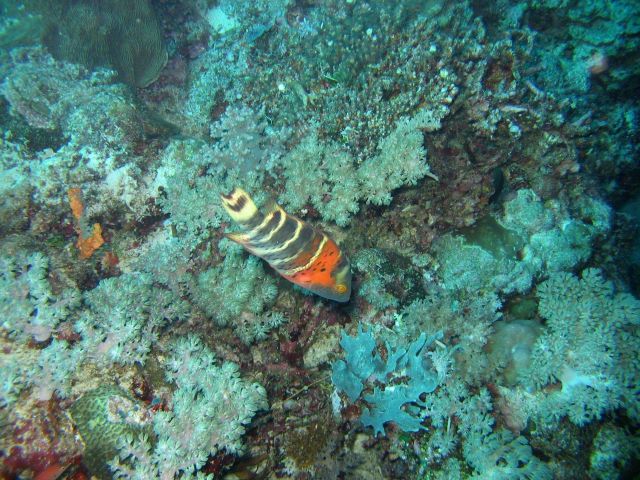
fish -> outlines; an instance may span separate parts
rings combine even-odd
[[[268,204],[263,213],[258,209],[248,193],[236,186],[230,194],[221,194],[222,205],[234,222],[243,229],[244,233],[226,233],[226,237],[242,246],[248,251],[266,261],[276,272],[289,281],[322,297],[338,302],[348,302],[351,294],[351,266],[348,258],[330,236],[297,217],[287,214],[274,200]]]
[[[56,463],[40,471],[34,478],[34,480],[56,480],[61,478],[61,477],[69,467],[69,464],[60,464]]]

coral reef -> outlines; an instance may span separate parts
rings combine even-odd
[[[637,328],[640,323],[640,302],[628,293],[616,293],[611,283],[606,281],[597,269],[585,269],[580,280],[569,273],[556,273],[537,287],[540,315],[546,319],[546,328],[534,344],[528,361],[518,373],[519,381],[526,391],[537,390],[535,395],[525,395],[517,390],[505,392],[507,398],[512,398],[519,404],[512,407],[525,416],[533,415],[537,418],[557,418],[567,415],[572,422],[583,425],[601,417],[604,413],[613,409],[624,409],[631,418],[637,419],[640,413],[636,399],[639,372],[636,357],[638,342]],[[561,389],[553,392],[543,392],[543,386],[560,381]]]
[[[405,348],[391,350],[387,344],[387,359],[386,364],[375,351],[376,343],[370,332],[364,332],[360,329],[356,337],[352,338],[344,334],[340,342],[346,353],[345,361],[338,361],[332,365],[332,380],[337,389],[345,392],[352,402],[358,399],[364,387],[364,383],[376,380],[382,384],[383,388],[375,387],[373,393],[363,397],[372,408],[364,407],[360,419],[364,426],[373,426],[374,435],[385,432],[384,423],[392,422],[404,431],[419,431],[422,418],[416,418],[403,409],[404,404],[415,403],[420,404],[420,395],[432,393],[439,383],[446,375],[446,369],[439,365],[432,369],[426,360],[425,347],[429,347],[435,338],[427,338],[425,333]],[[393,381],[400,377],[408,377],[406,384]]]
[[[107,463],[117,455],[120,439],[128,435],[147,434],[151,431],[151,417],[145,406],[137,402],[126,393],[117,387],[106,385],[86,393],[74,403],[70,410],[71,415],[77,427],[85,446],[83,454],[83,461],[92,473],[100,478],[108,479],[112,476]]]
[[[156,79],[168,60],[167,52],[163,44],[162,33],[150,2],[146,0],[125,1],[119,0],[109,0],[102,2],[80,1],[49,2],[45,1],[39,8],[47,11],[43,34],[43,42],[56,58],[82,64],[91,69],[97,66],[111,68],[117,71],[121,81],[137,87],[146,87]]]
[[[248,424],[257,411],[268,408],[264,388],[257,383],[249,383],[240,379],[238,366],[227,361],[218,366],[212,353],[197,337],[190,336],[179,339],[173,346],[166,364],[167,380],[176,383],[176,389],[173,393],[169,411],[158,411],[153,417],[153,428],[157,439],[151,448],[150,438],[143,436],[121,435],[119,439],[120,451],[119,458],[111,463],[116,478],[174,478],[180,471],[189,472],[195,467],[203,466],[209,456],[223,449],[235,453],[242,449],[241,437],[244,432],[244,425]]]
[[[310,1],[0,0],[0,478],[157,479],[272,478],[311,479],[630,478],[638,467],[639,232],[639,198],[638,9],[633,1],[499,0],[495,2],[345,0]],[[233,230],[219,197],[238,187],[250,193],[259,209],[274,201],[335,240],[352,265],[351,300],[341,303],[306,292],[278,276],[268,264],[224,238]],[[258,247],[288,263],[303,257],[267,237]]]
[[[0,304],[2,319],[2,328],[9,336],[25,343],[32,339],[38,342],[43,342],[48,340],[57,326],[71,317],[71,311],[79,305],[79,297],[77,289],[72,285],[56,294],[52,290],[52,286],[48,279],[49,260],[41,253],[34,253],[28,256],[19,255],[11,256],[4,256],[1,260],[0,270],[1,282]]]

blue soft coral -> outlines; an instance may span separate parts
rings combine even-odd
[[[419,397],[422,393],[432,393],[438,385],[436,373],[430,368],[422,352],[435,340],[437,336],[428,337],[424,333],[405,349],[401,347],[394,350],[387,344],[388,357],[385,363],[376,350],[376,342],[371,332],[364,332],[361,325],[356,336],[352,338],[343,332],[340,344],[346,352],[345,361],[339,360],[333,364],[332,379],[335,386],[353,402],[359,398],[368,381],[377,380],[383,387],[376,386],[373,393],[363,397],[371,408],[364,408],[361,420],[365,426],[372,426],[375,434],[384,433],[384,424],[392,420],[404,431],[415,431],[420,430],[422,418],[409,412],[405,404],[420,404]],[[403,378],[402,382],[393,380]]]

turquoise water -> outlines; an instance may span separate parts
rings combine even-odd
[[[631,479],[639,472],[640,315],[639,164],[640,5],[630,0],[484,2],[328,0],[324,1],[6,0],[0,8],[0,479],[290,478],[295,479]]]

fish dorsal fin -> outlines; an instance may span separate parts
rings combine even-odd
[[[275,200],[271,199],[267,201],[262,210],[263,213],[265,218],[271,215],[275,212],[279,210],[285,213],[283,209],[279,206]]]
[[[267,200],[264,206],[263,206],[262,210],[265,216],[280,208],[280,207],[275,200],[271,198],[271,199]]]
[[[261,222],[252,222],[252,225],[245,224],[245,226],[250,229],[247,232],[247,236],[251,238],[262,235],[265,228],[272,219],[276,212],[280,212],[281,219],[287,216],[286,212],[273,200],[269,200],[255,218],[259,218]]]

